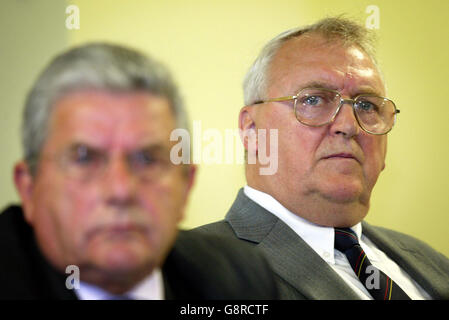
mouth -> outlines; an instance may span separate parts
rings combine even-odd
[[[121,233],[139,231],[143,231],[143,227],[138,225],[128,224],[124,224],[122,225],[114,225],[106,228],[106,230],[112,232]]]
[[[360,163],[360,162],[353,154],[349,153],[337,153],[339,154],[334,154],[327,156],[323,157],[323,159],[352,159]]]
[[[126,223],[124,224],[114,224],[105,226],[101,226],[93,229],[87,234],[87,238],[90,239],[97,235],[102,234],[117,237],[126,237],[136,233],[143,234],[147,234],[147,228],[138,224]]]

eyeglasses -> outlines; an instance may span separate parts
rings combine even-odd
[[[105,173],[110,161],[110,157],[105,151],[94,148],[84,144],[74,144],[63,151],[57,158],[61,167],[68,177],[83,182],[88,182],[92,180],[101,178]],[[157,147],[149,147],[133,151],[126,155],[126,161],[129,172],[141,181],[148,182],[159,178],[165,173],[173,167],[167,152],[156,146]]]
[[[257,104],[294,100],[294,110],[297,120],[302,124],[313,127],[319,127],[331,123],[335,118],[343,104],[347,103],[352,105],[353,111],[358,124],[365,132],[375,135],[382,135],[388,133],[393,127],[396,120],[396,115],[401,112],[396,107],[393,101],[383,97],[369,94],[362,94],[353,99],[343,99],[340,93],[334,90],[322,88],[304,88],[296,95],[277,98],[254,102]]]

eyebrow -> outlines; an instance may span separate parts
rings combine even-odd
[[[354,97],[362,95],[373,95],[381,97],[383,97],[383,95],[378,91],[368,86],[362,86],[357,92],[354,96]]]
[[[334,90],[338,91],[338,87],[329,84],[329,83],[318,81],[311,81],[301,85],[301,87],[297,88],[297,89],[296,93],[306,88],[320,88]]]
[[[138,147],[131,151],[132,152],[140,151],[144,150],[154,154],[165,154],[170,151],[169,150],[166,146],[159,144],[148,144]]]
[[[128,152],[133,152],[145,150],[154,153],[164,153],[170,150],[169,149],[169,148],[161,144],[156,142],[155,143],[149,142],[151,143],[145,143],[141,145],[137,145],[134,149],[128,150]],[[81,141],[77,140],[67,146],[65,149],[68,150],[72,151],[79,147],[83,146],[88,148],[93,151],[98,152],[104,152],[108,149],[107,148],[93,144],[90,142]]]
[[[332,85],[326,82],[316,81],[312,81],[304,84],[300,87],[297,89],[296,93],[306,88],[321,88],[330,90],[339,91],[337,86]],[[352,95],[353,98],[362,95],[373,95],[382,97],[382,95],[378,91],[374,89],[369,86],[362,86],[362,87],[358,89],[354,95]]]

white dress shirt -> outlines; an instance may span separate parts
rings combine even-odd
[[[348,285],[362,299],[373,299],[366,289],[357,277],[344,253],[334,249],[334,228],[321,226],[308,221],[291,212],[270,195],[245,185],[244,190],[245,195],[258,204],[276,216],[291,228],[300,237],[325,261],[329,264],[332,268]],[[381,270],[396,282],[411,299],[432,299],[412,278],[384,253],[375,246],[366,236],[362,234],[362,225],[359,223],[350,228],[358,235],[360,245],[373,265]]]
[[[148,276],[137,285],[129,291],[121,296],[131,300],[164,300],[164,289],[161,269],[156,269]],[[74,290],[79,300],[114,300],[118,297],[96,286],[84,282],[80,282],[80,288]]]

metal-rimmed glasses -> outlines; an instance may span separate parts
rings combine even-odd
[[[288,96],[259,101],[257,101],[253,104],[259,104],[271,102],[278,102],[294,100],[294,112],[296,117],[299,122],[307,126],[318,127],[331,123],[335,118],[343,104],[347,103],[352,106],[354,114],[359,126],[367,133],[375,135],[383,135],[388,133],[393,127],[396,121],[396,115],[401,112],[396,107],[392,100],[372,94],[363,94],[359,95],[353,99],[343,99],[340,93],[334,90],[323,88],[308,87],[303,89],[297,94],[293,96]]]

